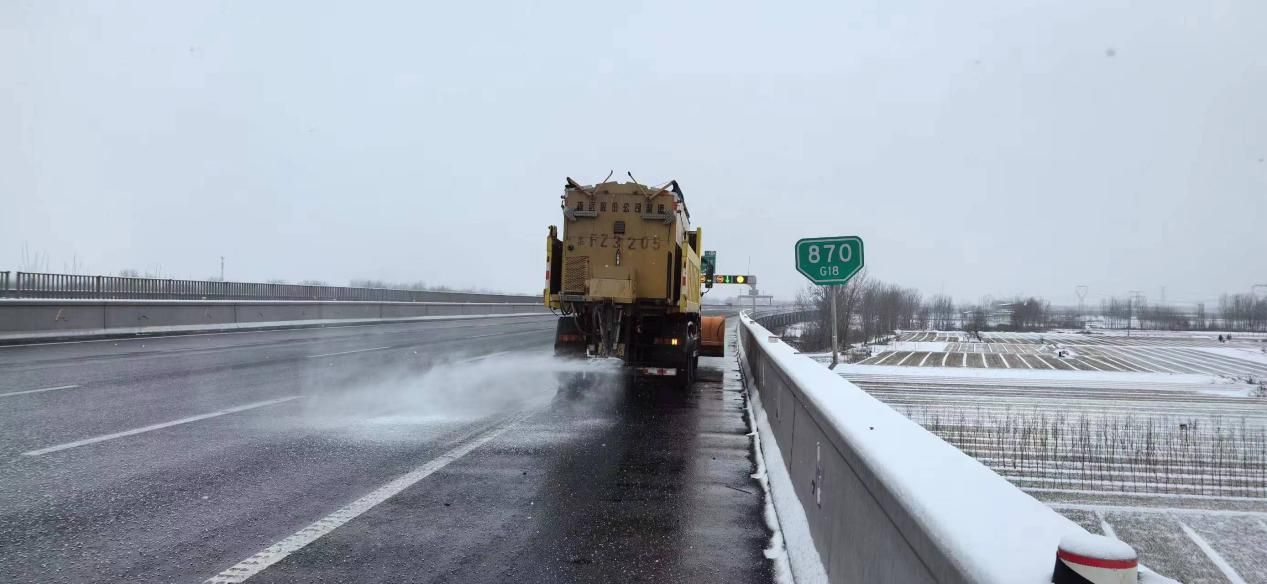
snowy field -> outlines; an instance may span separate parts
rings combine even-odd
[[[1267,343],[1256,337],[1242,334],[1227,344],[1207,336],[1215,333],[1194,333],[1189,338],[1172,333],[1160,335],[1137,333],[1130,337],[1122,335],[1089,335],[1058,333],[982,333],[981,340],[970,339],[966,333],[931,331],[902,333],[892,344],[872,346],[873,355],[859,364],[910,367],[944,367],[998,369],[1094,371],[1105,372],[1154,372],[1158,373],[1210,375],[1241,381],[1267,379]]]
[[[982,343],[953,332],[904,333],[890,348],[861,363],[837,367],[837,372],[1093,532],[1110,534],[1133,545],[1147,565],[1182,582],[1267,582],[1267,401],[1245,378],[1267,378],[1267,363],[1256,341],[1221,343],[1202,336],[1166,335],[1153,338],[1134,335],[984,334]],[[933,343],[945,344],[947,351],[929,351]]]

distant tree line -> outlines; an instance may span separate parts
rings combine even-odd
[[[1157,330],[1211,330],[1257,332],[1267,331],[1267,299],[1248,293],[1221,295],[1215,311],[1208,310],[1205,303],[1197,303],[1192,310],[1184,310],[1172,305],[1150,303],[1143,297],[1107,298],[1101,302],[1099,313],[1106,328],[1133,328]]]
[[[869,342],[900,329],[925,329],[930,325],[930,306],[922,301],[922,294],[917,290],[870,278],[865,271],[856,276],[846,285],[834,287],[837,312],[837,327],[840,344],[844,347],[857,342]],[[807,286],[798,295],[797,302],[799,306],[814,313],[817,317],[807,324],[800,343],[808,350],[817,350],[831,345],[831,301],[833,293],[831,287]]]
[[[1043,331],[1058,328],[1081,328],[1090,321],[1107,328],[1133,328],[1159,330],[1267,331],[1267,299],[1250,294],[1223,294],[1215,311],[1208,311],[1204,303],[1187,310],[1172,305],[1148,303],[1143,297],[1111,297],[1103,300],[1097,310],[1082,311],[1073,307],[1053,307],[1050,301],[1038,296],[1020,296],[999,300],[986,297],[977,302],[956,303],[950,296],[938,294],[925,298],[918,290],[870,278],[864,271],[845,285],[835,287],[838,335],[842,348],[858,343],[870,343],[901,330],[963,330],[973,334],[985,331]],[[800,343],[803,350],[823,350],[831,346],[831,300],[833,293],[830,287],[807,286],[798,294],[797,304],[815,316],[803,326]]]

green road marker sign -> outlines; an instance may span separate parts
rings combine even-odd
[[[796,269],[816,285],[838,285],[845,284],[864,267],[863,240],[856,236],[838,236],[834,237],[803,238],[795,244]]]

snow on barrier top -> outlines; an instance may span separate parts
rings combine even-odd
[[[740,331],[741,357],[759,396],[809,524],[815,547],[831,582],[977,582],[1019,584],[1051,583],[1058,547],[1064,536],[1089,532],[1019,489],[987,467],[821,365],[798,352],[744,314]],[[1141,568],[1139,581],[1151,584],[1173,581]]]

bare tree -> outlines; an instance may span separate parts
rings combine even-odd
[[[21,253],[20,270],[26,272],[49,272],[49,257],[47,252],[31,251],[28,243],[23,243]]]
[[[1006,306],[1010,309],[1011,317],[1011,329],[1019,331],[1033,331],[1046,329],[1049,325],[1050,302],[1037,297],[1019,298],[1014,299]]]
[[[952,298],[946,295],[939,294],[931,297],[927,305],[932,321],[933,327],[940,330],[951,330],[957,327],[958,320],[956,307]]]

